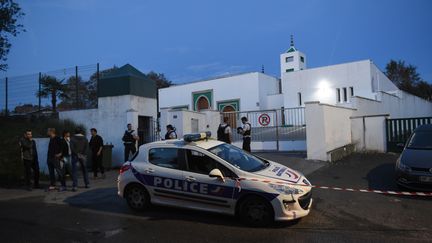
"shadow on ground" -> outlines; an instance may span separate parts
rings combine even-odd
[[[125,200],[117,195],[117,188],[104,188],[94,189],[80,193],[65,199],[66,203],[74,207],[83,208],[103,213],[118,214],[126,217],[131,216],[141,218],[147,220],[173,220],[197,222],[208,224],[219,225],[242,227],[246,227],[237,217],[208,212],[197,211],[193,210],[170,207],[158,206],[153,205],[152,207],[145,211],[139,212],[134,211],[129,208]],[[270,227],[279,228],[291,226],[296,224],[300,221],[296,220],[297,221],[285,222],[276,222]]]

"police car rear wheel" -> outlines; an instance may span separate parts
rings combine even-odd
[[[150,204],[150,202],[148,194],[144,187],[138,185],[134,185],[130,187],[129,187],[126,192],[126,199],[128,204],[132,209],[137,210],[143,210],[147,208]]]
[[[274,217],[272,207],[268,201],[262,198],[254,196],[250,196],[241,203],[239,215],[241,220],[245,223],[251,226],[264,226],[268,225],[273,221]]]

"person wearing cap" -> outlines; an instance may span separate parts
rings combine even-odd
[[[243,135],[243,147],[242,145],[243,150],[248,151],[246,152],[251,152],[251,146],[250,148],[251,142],[251,125],[246,117],[242,117],[241,120],[243,124],[243,127],[239,127],[237,130],[238,132],[239,133]]]
[[[165,135],[165,140],[172,139],[177,139],[176,129],[170,124],[166,126],[167,131]]]

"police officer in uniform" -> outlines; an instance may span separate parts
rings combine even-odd
[[[239,133],[243,135],[243,147],[242,145],[243,150],[248,151],[246,152],[251,152],[251,146],[250,148],[251,140],[251,125],[246,117],[242,117],[241,120],[243,124],[243,127],[240,127],[237,129]]]
[[[223,123],[220,124],[217,131],[217,138],[218,140],[226,143],[231,144],[232,140],[232,135],[231,128],[228,123],[229,119],[229,117],[223,117]]]
[[[165,135],[165,140],[172,139],[177,139],[176,129],[170,124],[166,126],[167,132]]]
[[[132,125],[131,124],[127,124],[127,129],[124,134],[122,139],[125,147],[124,154],[125,161],[128,161],[130,153],[132,153],[132,155],[136,153],[136,141],[140,139],[139,138],[135,130],[132,129]]]

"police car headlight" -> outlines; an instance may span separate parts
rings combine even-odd
[[[273,189],[282,194],[288,195],[293,194],[302,194],[303,192],[303,190],[299,189],[284,185],[280,185],[270,184],[269,186]]]

